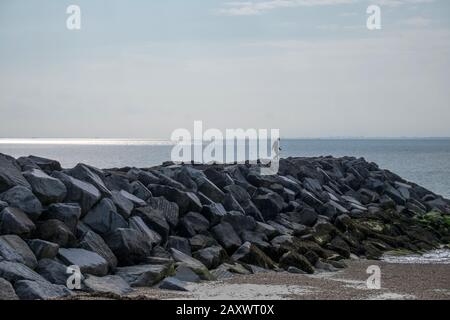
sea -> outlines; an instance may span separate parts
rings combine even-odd
[[[450,198],[450,138],[434,139],[428,139],[281,139],[281,157],[297,156],[304,157],[327,156],[346,156],[363,157],[367,160],[377,163],[381,168],[388,169],[407,180],[417,183],[446,198]],[[81,162],[101,168],[109,168],[131,166],[143,168],[157,165],[170,160],[173,142],[161,140],[131,139],[0,139],[0,152],[15,157],[34,155],[58,160],[66,168],[70,168]]]

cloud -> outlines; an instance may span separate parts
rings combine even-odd
[[[384,6],[393,7],[410,4],[416,4],[431,3],[436,0],[263,0],[261,1],[237,1],[224,3],[223,7],[216,11],[219,15],[234,16],[245,16],[260,15],[271,10],[284,8],[305,7],[320,6],[345,5],[365,2],[368,4],[376,4]]]
[[[399,22],[399,24],[410,27],[427,27],[431,25],[432,21],[433,20],[420,16],[417,16],[406,19],[405,19]]]

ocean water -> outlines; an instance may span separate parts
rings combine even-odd
[[[450,139],[291,139],[281,141],[281,157],[296,156],[348,156],[363,157],[367,160],[375,162],[381,167],[392,171],[406,179],[417,183],[450,199]],[[46,157],[60,161],[63,167],[71,167],[80,162],[103,168],[121,167],[125,166],[148,167],[160,164],[164,161],[170,160],[170,156],[173,145],[167,141],[145,140],[76,139],[21,139],[0,139],[0,152],[16,157],[31,155]]]

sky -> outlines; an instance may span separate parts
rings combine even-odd
[[[159,0],[0,0],[0,138],[132,138],[169,139],[172,132],[179,128],[193,129],[194,120],[202,120],[205,128],[231,129],[236,128],[279,129],[283,138],[340,137],[450,137],[450,0]],[[373,3],[381,7],[381,30],[367,30],[367,7]],[[81,10],[81,30],[67,30],[68,5],[78,5]]]

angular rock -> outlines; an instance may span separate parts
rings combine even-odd
[[[157,232],[161,236],[163,241],[166,242],[170,232],[170,227],[166,220],[164,215],[161,211],[149,206],[138,208],[133,211],[133,216],[137,216],[141,218],[149,228]]]
[[[106,186],[100,176],[104,176],[103,172],[100,170],[84,164],[77,164],[74,168],[68,171],[68,174],[73,177],[82,181],[89,183],[99,190],[103,196],[111,196],[111,192]]]
[[[31,161],[31,162],[42,170],[48,173],[50,172],[57,171],[61,171],[62,169],[61,165],[58,161],[41,157],[30,155],[30,156],[21,158],[19,159],[23,159],[25,158],[29,161]]]
[[[66,266],[59,262],[51,259],[44,259],[40,260],[36,269],[36,272],[46,279],[48,281],[53,284],[63,285],[65,286],[67,285],[67,281],[70,275]]]
[[[165,290],[184,291],[189,291],[186,287],[186,283],[174,277],[170,277],[166,278],[160,283],[159,288]]]
[[[3,209],[0,213],[0,234],[15,234],[21,236],[28,236],[36,228],[33,222],[29,218],[22,210],[16,208],[8,207]]]
[[[62,221],[75,235],[78,222],[81,216],[81,209],[78,204],[68,203],[58,203],[56,204],[51,204],[43,215],[43,219],[54,219]]]
[[[37,197],[43,204],[48,204],[63,201],[66,195],[67,190],[64,184],[59,180],[48,175],[44,172],[38,169],[32,169],[32,170],[24,172],[23,175],[27,180],[31,186],[33,192]]]
[[[168,240],[167,247],[176,249],[190,256],[192,255],[189,240],[186,238],[181,237],[177,236],[170,236]]]
[[[79,247],[86,250],[94,252],[105,259],[109,265],[109,269],[114,269],[117,265],[118,262],[116,257],[112,251],[105,242],[101,236],[92,231],[87,231],[80,240]]]
[[[21,281],[16,282],[14,286],[16,293],[21,300],[44,300],[62,298],[71,295],[70,291],[67,287],[59,285],[55,285],[50,283],[46,281],[44,282],[24,280],[19,280]]]
[[[230,253],[232,252],[241,246],[242,242],[241,240],[233,228],[232,225],[226,222],[222,222],[211,229],[212,233],[216,240]]]
[[[169,201],[167,200],[163,197],[153,197],[147,200],[148,204],[148,205],[154,209],[160,211],[163,215],[165,219],[172,228],[174,228],[178,225],[179,219],[179,210],[178,205],[174,202]]]
[[[249,231],[253,231],[256,227],[256,223],[255,219],[251,216],[245,215],[239,212],[228,212],[228,214],[222,218],[222,221],[230,224],[239,236],[242,232]]]
[[[184,282],[188,282],[197,283],[201,281],[201,278],[190,268],[184,265],[179,265],[176,269],[174,277],[179,280]]]
[[[10,282],[2,278],[0,278],[0,301],[11,300],[17,300],[19,299],[15,292],[13,287]]]
[[[1,194],[0,199],[8,203],[10,207],[18,208],[24,212],[34,221],[38,219],[41,214],[43,209],[42,205],[38,199],[31,191],[29,188],[21,186],[16,186]]]
[[[58,253],[59,249],[59,245],[55,243],[39,239],[28,240],[28,244],[30,248],[31,249],[38,260],[45,259],[52,259],[56,257]]]
[[[171,248],[170,251],[174,260],[179,263],[178,264],[178,265],[182,265],[189,268],[198,275],[201,279],[206,280],[214,280],[214,278],[210,273],[205,265],[196,259],[193,258],[185,254],[180,251],[173,248]]]
[[[162,185],[149,185],[148,187],[154,196],[159,197],[163,197],[172,202],[175,202],[178,206],[181,214],[185,214],[187,212],[192,211],[197,212],[201,211],[202,207],[201,201],[199,199],[194,193],[190,192],[186,192],[179,190],[175,188]]]
[[[16,235],[5,235],[0,237],[0,257],[3,257],[4,260],[13,262],[17,262],[25,265],[32,269],[33,269],[37,266],[37,262],[36,258],[34,254],[28,246],[26,242]]]
[[[117,268],[116,274],[124,279],[130,286],[135,287],[150,287],[156,284],[166,277],[173,275],[174,271],[173,264],[157,264],[153,265],[140,265],[125,267]]]
[[[77,179],[63,173],[59,172],[53,172],[51,176],[58,179],[63,182],[66,187],[67,191],[65,202],[72,203],[78,203],[80,206],[82,211],[82,215],[86,214],[92,207],[95,204],[101,199],[101,195],[98,189],[91,184]]]
[[[160,244],[162,240],[161,236],[156,232],[149,228],[142,219],[138,216],[134,216],[129,219],[129,222],[130,228],[138,231],[142,233],[145,238],[146,236],[147,242],[151,245],[149,246],[154,247]]]
[[[118,259],[120,265],[124,266],[137,264],[144,261],[146,257],[150,256],[152,248],[146,237],[140,232],[134,229],[120,228],[107,235],[106,242]]]
[[[119,228],[127,228],[128,224],[124,218],[119,214],[117,213],[116,208],[114,204],[111,199],[104,198],[93,208],[91,209],[83,219],[83,223],[84,223],[94,231],[101,235],[105,235],[114,231]]]
[[[267,269],[271,269],[275,267],[275,263],[263,252],[254,245],[249,242],[245,242],[242,246],[237,249],[235,253],[231,257],[231,259],[237,262],[241,262],[258,266]]]
[[[91,251],[88,251],[84,249],[74,248],[69,249],[61,248],[58,255],[59,259],[69,266],[74,265],[79,267],[82,273],[90,274],[100,276],[105,276],[108,272],[108,262],[102,257],[96,253]]]
[[[134,205],[132,201],[131,201],[126,197],[119,191],[112,191],[112,196],[111,198],[113,202],[116,207],[119,214],[120,214],[126,219],[130,216],[133,209],[134,209]]]
[[[127,294],[133,291],[129,284],[121,277],[116,275],[110,275],[103,277],[99,277],[88,275],[83,283],[87,291],[98,294],[113,294],[118,296],[122,296]]]
[[[52,219],[43,222],[39,224],[37,230],[36,234],[38,238],[44,240],[58,244],[60,247],[73,246],[76,242],[76,238],[72,232],[61,220]]]
[[[295,252],[290,251],[286,253],[280,258],[279,264],[280,266],[281,267],[287,270],[290,267],[295,267],[310,274],[314,273],[314,269],[313,267],[308,260],[304,256],[299,254]]]
[[[135,181],[131,183],[131,188],[130,192],[137,197],[145,201],[146,201],[153,196],[146,186],[139,181]]]
[[[13,187],[18,186],[23,186],[28,188],[32,188],[27,181],[22,175],[20,166],[17,163],[14,158],[0,153],[0,192],[4,192]]]
[[[28,267],[22,264],[16,262],[4,261],[0,261],[0,278],[3,278],[8,281],[12,283],[20,280],[43,281],[47,281],[43,277]]]
[[[201,249],[193,253],[193,257],[203,263],[208,269],[212,269],[217,267],[228,257],[225,250],[220,246],[212,246],[214,247],[210,247],[202,249]]]
[[[207,232],[210,226],[209,220],[199,213],[194,212],[190,212],[181,218],[181,219],[178,227],[181,235],[188,237],[192,237],[197,234]]]
[[[213,238],[209,236],[201,234],[197,234],[199,235],[196,235],[190,239],[189,240],[190,245],[193,251],[195,251],[206,248],[207,247],[214,246],[218,245],[218,242]]]
[[[202,215],[208,219],[212,225],[214,225],[220,222],[221,220],[227,213],[225,209],[221,203],[214,203],[212,204],[203,206],[202,213]]]

